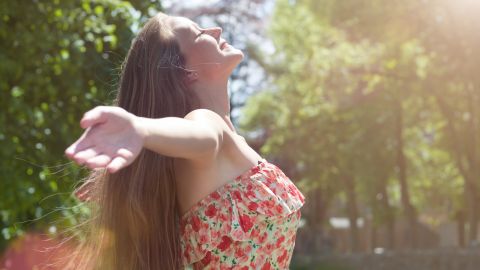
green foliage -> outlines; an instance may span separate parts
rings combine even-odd
[[[88,210],[76,205],[76,201],[70,194],[76,182],[84,176],[85,172],[72,165],[64,156],[63,151],[81,132],[78,122],[82,114],[93,106],[110,102],[113,97],[118,70],[133,36],[132,28],[145,18],[146,13],[159,4],[148,1],[93,0],[73,1],[3,1],[0,5],[0,107],[2,111],[0,115],[1,172],[0,189],[0,249],[5,246],[6,242],[30,229],[56,231],[55,226],[62,228],[78,224],[77,215]]]
[[[480,149],[480,110],[476,109],[480,103],[480,77],[473,75],[479,68],[480,35],[472,29],[479,25],[480,5],[466,1],[407,1],[393,2],[389,1],[281,0],[277,2],[270,32],[276,50],[274,55],[264,56],[268,61],[262,61],[273,80],[271,89],[251,98],[244,110],[245,118],[241,124],[245,132],[255,132],[264,135],[265,143],[262,149],[264,154],[279,157],[288,157],[298,175],[299,184],[305,192],[315,192],[330,200],[339,192],[346,192],[341,182],[348,176],[353,177],[359,200],[365,215],[373,212],[374,222],[381,224],[401,205],[398,160],[398,132],[396,124],[400,114],[403,118],[401,135],[404,141],[403,151],[407,159],[406,171],[413,204],[434,224],[439,221],[432,217],[454,216],[455,211],[467,207],[464,203],[465,182],[473,175],[477,185],[480,174],[474,163],[478,165]],[[382,207],[379,201],[387,195],[390,208]],[[385,186],[387,193],[381,193]]]

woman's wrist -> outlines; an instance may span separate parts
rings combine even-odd
[[[132,120],[134,128],[137,134],[140,138],[142,142],[142,146],[145,147],[146,142],[148,135],[148,124],[146,123],[148,120],[148,118],[142,117],[137,116],[133,115],[133,120]]]

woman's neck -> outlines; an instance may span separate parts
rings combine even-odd
[[[224,81],[218,82],[205,82],[197,81],[192,87],[197,94],[198,100],[199,98],[201,108],[208,109],[215,112],[221,116],[232,131],[236,132],[230,118],[230,103],[227,89],[228,85],[228,80]]]

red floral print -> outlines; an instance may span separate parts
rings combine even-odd
[[[288,254],[287,255],[287,250],[284,250],[284,251],[281,256],[279,256],[277,260],[279,264],[283,264],[283,263],[285,260]]]
[[[211,252],[209,252],[211,251],[207,252],[206,256],[201,260],[201,263],[205,266],[209,264],[211,260]]]
[[[214,204],[210,204],[205,212],[205,215],[208,217],[212,217],[216,215],[217,210]]]
[[[193,218],[192,216],[192,227],[195,232],[198,232],[200,228],[201,224],[200,218],[198,216],[194,216]]]
[[[270,262],[267,261],[263,266],[261,269],[262,270],[270,270],[271,269],[271,265]]]
[[[223,236],[222,238],[222,242],[220,242],[219,246],[218,244],[218,248],[222,251],[226,251],[225,250],[230,247],[230,245],[232,242],[231,238],[227,236]]]
[[[218,189],[201,200],[182,216],[180,222],[182,257],[184,266],[196,269],[288,269],[295,243],[296,234],[301,216],[299,209],[304,205],[305,198],[286,175],[279,168],[263,159],[260,163]]]
[[[234,194],[235,199],[239,200],[243,200],[242,199],[241,195],[239,191],[235,191],[233,192]]]
[[[278,213],[282,213],[283,211],[283,207],[281,205],[277,205],[276,204],[275,209]]]
[[[240,224],[245,232],[248,232],[251,228],[253,225],[253,223],[251,219],[248,215],[241,215],[240,218]]]
[[[248,209],[252,211],[256,211],[257,207],[258,209],[258,204],[255,202],[250,202],[248,205]]]
[[[213,199],[217,200],[221,198],[218,192],[217,193],[216,191],[211,194],[211,195]]]
[[[283,235],[279,237],[276,243],[277,248],[281,246],[281,245],[285,239],[285,236]]]

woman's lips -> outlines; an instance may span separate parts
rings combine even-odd
[[[222,50],[225,49],[226,46],[227,48],[228,44],[225,40],[224,43],[223,41],[220,45],[220,49]]]

